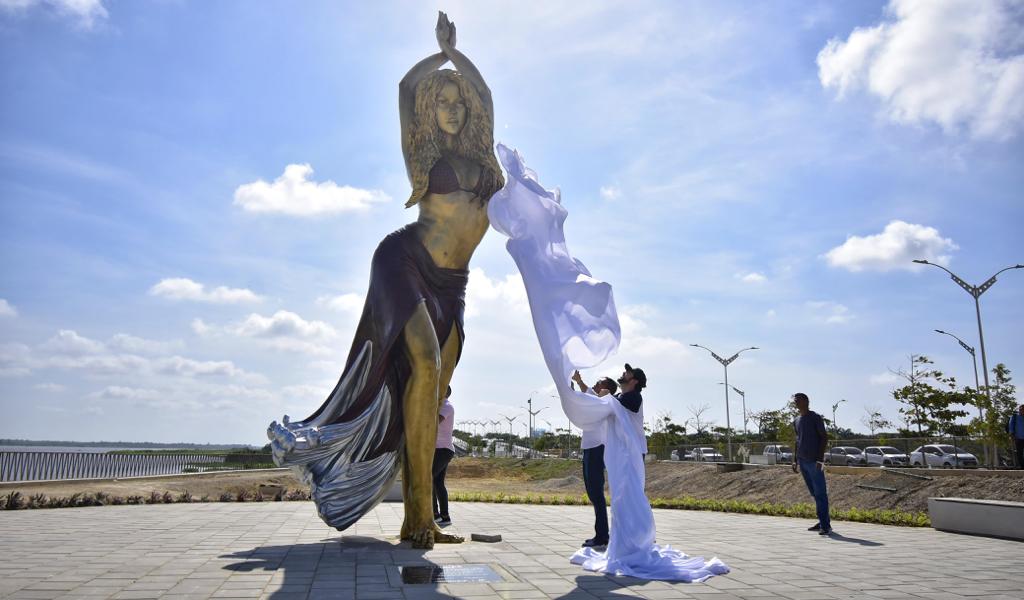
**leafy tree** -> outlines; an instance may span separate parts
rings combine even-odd
[[[971,432],[982,436],[988,446],[992,448],[1004,447],[1008,442],[1006,431],[1007,423],[1011,415],[1015,412],[1018,405],[1015,395],[1015,385],[1011,383],[1012,379],[1010,370],[1004,363],[999,363],[991,371],[995,378],[991,391],[991,399],[982,391],[967,389],[974,404],[983,410],[984,420],[974,418],[969,427]]]
[[[791,445],[795,445],[796,439],[796,432],[793,425],[799,413],[794,402],[790,399],[783,407],[777,411],[778,415],[778,419],[774,425],[778,428],[776,438],[780,442]]]
[[[715,422],[704,416],[710,409],[710,405],[705,403],[701,405],[691,405],[687,407],[692,417],[686,421],[685,426],[692,425],[695,430],[697,440],[709,438],[707,434],[708,430]]]
[[[681,445],[684,441],[684,437],[686,433],[686,426],[673,423],[671,412],[667,411],[659,412],[657,419],[654,422],[653,431],[650,435],[648,441],[649,448],[668,448]]]
[[[752,416],[757,425],[759,434],[764,439],[768,441],[775,441],[782,440],[783,432],[792,430],[792,423],[795,418],[796,411],[790,402],[786,406],[781,409],[771,410],[764,410],[753,413]]]
[[[875,406],[867,406],[864,408],[865,414],[860,421],[864,426],[868,428],[872,437],[874,437],[876,432],[882,430],[893,428],[894,423],[883,416],[879,408]]]
[[[909,383],[892,392],[893,398],[903,405],[899,410],[908,428],[915,428],[919,437],[931,436],[937,433],[951,434],[956,432],[956,419],[968,416],[967,411],[954,407],[974,400],[971,396],[957,388],[955,378],[946,376],[940,371],[931,367],[934,363],[924,355],[911,355],[911,368],[909,372],[901,370],[893,371]]]

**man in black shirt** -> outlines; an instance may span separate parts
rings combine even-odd
[[[796,393],[791,397],[800,414],[794,422],[796,433],[796,446],[792,468],[794,473],[800,471],[808,489],[815,501],[818,523],[808,529],[811,531],[818,531],[820,535],[829,535],[832,531],[830,523],[828,498],[824,470],[824,454],[828,441],[823,419],[818,413],[809,410],[809,397],[803,393]]]
[[[605,466],[603,458],[604,448],[603,443],[592,448],[584,448],[583,453],[584,483],[587,494],[595,510],[595,536],[582,542],[584,547],[602,547],[607,545],[609,540],[609,529],[604,491],[604,474]],[[622,405],[634,415],[642,431],[643,419],[641,410],[642,396],[640,392],[647,384],[646,376],[642,369],[633,368],[627,363],[624,371],[618,382],[622,392],[614,395]],[[603,390],[615,390],[615,383],[606,377],[594,385],[594,393],[599,396]],[[577,370],[571,378],[579,387],[582,392],[587,393],[590,388],[583,382],[580,374]]]

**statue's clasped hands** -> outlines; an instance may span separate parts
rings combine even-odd
[[[445,53],[456,47],[456,29],[455,24],[448,19],[447,14],[439,10],[437,24],[435,30],[436,36],[440,49]]]

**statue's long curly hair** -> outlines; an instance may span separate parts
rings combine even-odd
[[[451,153],[477,162],[481,167],[481,201],[485,201],[504,186],[504,179],[493,149],[493,114],[486,108],[474,86],[457,71],[445,69],[435,71],[420,81],[415,90],[414,112],[409,144],[409,161],[413,190],[405,207],[409,207],[419,202],[427,192],[430,171],[443,153]],[[457,136],[451,136],[441,131],[437,124],[436,109],[437,98],[444,86],[450,82],[457,86],[467,108],[466,122]]]

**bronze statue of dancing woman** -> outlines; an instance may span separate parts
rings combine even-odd
[[[470,259],[488,229],[487,200],[505,184],[493,150],[493,108],[490,91],[473,63],[455,47],[457,30],[444,13],[439,13],[436,35],[440,51],[419,61],[398,85],[403,155],[413,190],[405,206],[418,206],[418,220],[385,237],[373,255],[369,291],[343,375],[329,398],[310,418],[298,423],[272,423],[268,431],[277,463],[299,467],[310,486],[322,519],[341,530],[349,526],[381,500],[401,464],[405,517],[400,536],[418,548],[463,541],[462,537],[446,534],[433,522],[431,470],[439,409],[462,349],[464,300]],[[456,70],[439,69],[450,61]]]

